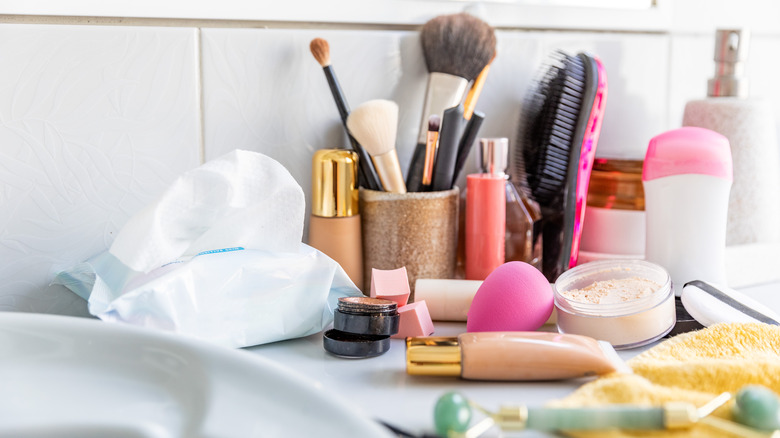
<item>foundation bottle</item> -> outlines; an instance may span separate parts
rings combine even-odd
[[[339,149],[323,149],[315,152],[312,162],[312,212],[309,225],[309,245],[323,252],[341,265],[355,285],[360,287],[363,283],[361,225],[358,206],[357,169],[358,156],[355,152]]]
[[[411,337],[406,340],[406,355],[407,373],[413,375],[444,376],[457,376],[468,380],[529,381],[563,379],[605,374],[625,370],[626,366],[609,343],[578,335],[543,332],[470,332],[454,337]]]

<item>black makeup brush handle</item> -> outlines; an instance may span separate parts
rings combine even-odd
[[[343,94],[339,83],[336,77],[332,66],[329,65],[322,68],[325,75],[342,121],[346,128],[346,121],[350,111],[345,98]]]
[[[426,149],[426,143],[418,143],[415,148],[412,157],[408,171],[406,183],[407,191],[412,192],[418,192],[423,191],[422,179],[424,170],[424,165]]]
[[[359,178],[360,186],[373,190],[380,191],[384,190],[369,155],[361,145],[348,133],[352,150],[356,152],[359,158],[358,162],[359,166]]]
[[[463,168],[479,132],[485,118],[484,114],[480,112],[474,112],[471,117],[466,126],[463,135],[460,140],[453,175],[452,186],[454,186]]]
[[[463,131],[464,120],[463,115],[463,104],[458,106],[446,109],[443,113],[436,160],[434,166],[432,186],[432,191],[448,190],[452,188],[453,175],[458,151],[458,147]]]
[[[350,111],[332,66],[328,65],[323,70],[341,118],[343,126],[349,137],[351,148],[358,154],[359,160],[359,185],[372,190],[382,191],[383,189],[370,157],[363,147],[352,137],[347,128],[346,122]]]

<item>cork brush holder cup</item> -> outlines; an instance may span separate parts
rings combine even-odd
[[[457,228],[459,189],[456,187],[447,191],[396,193],[360,189],[360,208],[362,220],[364,265],[364,292],[370,289],[371,269],[394,269],[405,266],[408,274],[413,299],[415,281],[419,278],[453,278],[454,274],[457,245]]]

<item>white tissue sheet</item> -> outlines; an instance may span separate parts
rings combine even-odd
[[[363,295],[337,263],[319,251],[301,243],[304,209],[303,192],[293,178],[279,163],[261,154],[244,151],[235,151],[184,174],[154,203],[129,220],[109,250],[58,274],[54,282],[64,285],[88,301],[89,312],[100,319],[177,332],[229,347],[244,347],[309,335],[320,331],[331,323],[339,297]]]
[[[296,252],[303,233],[305,201],[302,189],[282,165],[269,157],[255,152],[236,150],[183,174],[167,189],[159,199],[131,218],[120,231],[109,251],[128,267],[138,272],[147,272],[183,255],[191,255],[214,249],[242,246],[246,248],[285,252]]]

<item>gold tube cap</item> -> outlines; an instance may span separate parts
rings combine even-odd
[[[315,152],[312,161],[312,214],[321,217],[350,217],[358,214],[357,164],[358,158],[356,152],[340,149],[323,149]]]
[[[407,373],[411,375],[461,376],[461,350],[457,337],[415,337],[406,339],[407,352],[406,350]]]

